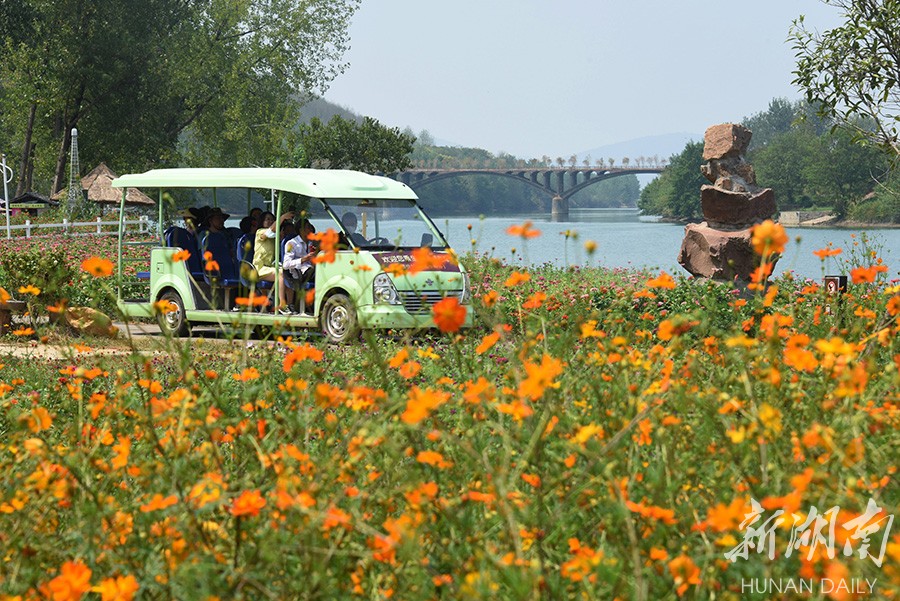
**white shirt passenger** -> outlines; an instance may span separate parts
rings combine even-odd
[[[309,252],[307,242],[303,240],[301,236],[297,235],[286,244],[283,268],[290,270],[293,277],[298,279],[312,266],[310,260],[302,260]]]

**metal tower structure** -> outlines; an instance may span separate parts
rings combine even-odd
[[[83,193],[81,188],[80,175],[80,167],[78,145],[78,133],[76,128],[71,129],[70,168],[66,202],[66,211],[70,219],[80,212],[83,199]]]

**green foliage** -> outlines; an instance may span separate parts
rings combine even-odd
[[[794,83],[803,89],[809,102],[818,106],[822,115],[852,132],[857,138],[868,141],[885,149],[893,156],[900,154],[896,101],[900,91],[900,41],[896,34],[900,27],[900,2],[896,0],[824,0],[842,10],[843,25],[822,33],[807,30],[802,16],[793,23],[789,38],[798,57]]]
[[[818,145],[817,138],[811,128],[799,125],[776,137],[749,157],[754,167],[759,185],[772,188],[775,192],[776,201],[781,209],[794,209],[810,206],[813,202],[808,193],[807,181],[804,177],[804,165],[815,159],[815,150]]]
[[[689,142],[681,153],[671,156],[668,168],[655,180],[646,186],[642,191],[638,206],[645,214],[660,215],[666,218],[688,221],[699,220],[702,216],[700,202],[700,187],[708,183],[701,173],[703,142]]]
[[[900,173],[895,169],[889,175],[884,182],[876,186],[873,194],[855,203],[850,207],[849,218],[862,223],[900,223]]]
[[[774,137],[764,146],[749,155],[749,159],[756,169],[758,185],[774,188],[779,208],[784,209],[795,209],[818,205],[831,205],[838,217],[845,217],[850,206],[872,190],[877,180],[882,178],[887,168],[885,156],[878,149],[858,144],[846,130],[838,129],[817,128],[814,120],[804,119],[794,123],[790,129]]]
[[[799,102],[791,103],[785,98],[775,98],[770,101],[768,109],[743,119],[742,124],[753,132],[748,152],[752,152],[754,149],[764,147],[777,137],[786,133],[790,130],[797,116]]]
[[[291,155],[290,135],[299,117],[299,99],[326,88],[328,83],[344,69],[341,59],[347,44],[347,27],[359,0],[310,0],[303,3],[224,0],[187,3],[105,0],[95,2],[20,0],[2,5],[5,13],[31,15],[28,29],[3,28],[4,61],[0,67],[0,131],[10,132],[19,145],[11,155],[14,164],[21,160],[21,142],[30,137],[35,147],[33,163],[35,184],[41,189],[64,185],[69,129],[78,126],[81,137],[81,164],[92,166],[103,160],[119,173],[178,162],[182,155],[196,166],[270,164]],[[28,117],[31,107],[36,105],[38,118],[29,128]]]
[[[389,128],[380,124],[375,118],[367,117],[359,124],[335,114],[327,124],[323,124],[318,118],[314,118],[307,124],[300,125],[300,142],[311,165],[336,169],[352,169],[372,173],[392,173],[406,169],[412,166],[409,156],[413,148],[414,139],[397,128]]]

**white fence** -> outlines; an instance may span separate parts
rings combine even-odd
[[[0,230],[7,229],[7,238],[12,237],[12,230],[24,230],[24,238],[30,238],[34,235],[33,230],[62,230],[63,234],[78,235],[116,234],[118,231],[119,221],[103,221],[99,216],[95,221],[73,222],[63,219],[62,223],[41,223],[33,224],[27,219],[23,225],[11,225],[7,228],[0,225]],[[124,226],[127,231],[129,227],[136,227],[140,234],[148,234],[151,230],[151,222],[146,216],[141,216],[137,219],[125,219]],[[116,229],[110,231],[103,231],[104,226],[111,226]]]

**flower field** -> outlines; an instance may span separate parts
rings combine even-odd
[[[786,244],[783,229],[766,226],[753,241],[764,263],[747,292],[658,273],[544,266],[521,270],[484,257],[463,257],[475,288],[476,329],[457,330],[466,311],[453,303],[434,308],[437,330],[412,336],[373,333],[354,346],[329,346],[315,336],[274,341],[160,339],[154,352],[98,357],[81,340],[61,362],[0,357],[0,599],[191,599],[680,599],[857,598],[849,585],[877,581],[868,598],[900,598],[900,523],[893,524],[900,500],[897,469],[900,416],[900,289],[894,272],[864,238],[855,248],[818,250],[823,261],[841,260],[852,279],[845,294],[829,296],[819,282],[767,277],[766,258]],[[812,592],[754,592],[747,581],[816,582]],[[107,269],[94,261],[78,277],[103,283]],[[527,224],[511,233],[526,239],[539,234]]]

